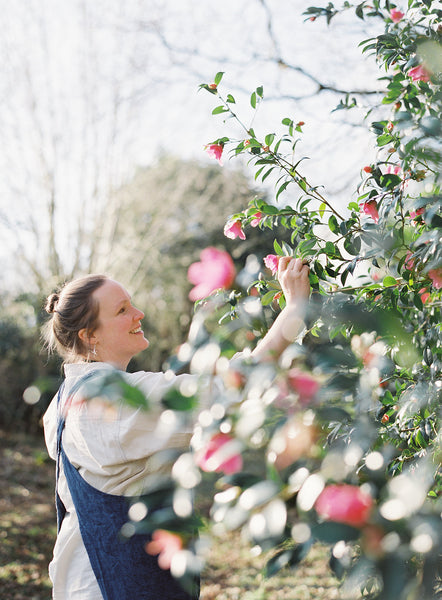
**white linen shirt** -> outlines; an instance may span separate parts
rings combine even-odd
[[[65,385],[61,400],[61,411],[65,406],[67,411],[62,440],[64,450],[71,463],[77,468],[84,479],[95,488],[107,493],[119,495],[133,495],[135,486],[140,487],[145,476],[149,474],[149,455],[165,447],[187,447],[190,439],[190,428],[184,428],[166,439],[158,427],[158,421],[163,409],[159,400],[173,384],[192,382],[194,376],[146,372],[122,373],[127,382],[143,391],[149,402],[150,410],[133,409],[122,402],[113,402],[103,399],[95,399],[82,402],[82,385],[77,389],[70,400],[70,406],[66,406],[69,392],[81,377],[92,371],[115,370],[108,363],[93,363],[65,364]],[[78,520],[60,460],[58,493],[67,510],[55,544],[53,558],[49,566],[49,575],[52,582],[54,600],[102,600],[102,596],[81,537]],[[57,395],[52,401],[43,418],[46,445],[51,458],[57,460]]]

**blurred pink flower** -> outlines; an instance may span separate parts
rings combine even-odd
[[[430,79],[430,75],[423,65],[418,65],[408,71],[408,76],[412,78],[413,81],[419,81],[428,82]]]
[[[221,159],[223,151],[223,145],[219,144],[209,144],[205,146],[205,149],[208,154],[210,158],[213,158],[217,160],[222,167],[222,163]]]
[[[263,258],[265,266],[271,270],[273,276],[274,275],[275,275],[278,269],[279,258],[281,258],[279,256],[271,254],[270,254]]]
[[[408,270],[412,270],[414,267],[415,261],[412,257],[412,253],[411,251],[407,251],[407,254],[404,263],[405,268]]]
[[[428,271],[428,275],[432,281],[433,285],[436,289],[438,289],[442,288],[442,267],[440,267],[436,269],[432,269]]]
[[[232,474],[241,471],[243,466],[242,456],[236,451],[228,451],[225,445],[234,442],[234,438],[227,434],[223,433],[218,433],[211,438],[208,443],[196,456],[196,462],[203,471],[210,472],[222,472],[226,474]]]
[[[418,216],[424,213],[425,209],[425,207],[421,207],[415,211],[410,211],[409,215],[411,219],[415,219]]]
[[[394,23],[397,23],[401,21],[404,16],[404,12],[403,14],[400,10],[393,8],[390,12],[390,17]]]
[[[398,165],[393,165],[389,164],[386,169],[386,173],[390,174],[401,175],[402,170],[400,166]]]
[[[378,223],[379,219],[379,213],[378,215],[377,205],[376,201],[373,199],[366,202],[361,205],[362,208],[364,213],[368,215],[373,219],[375,223]]]
[[[373,505],[373,499],[369,494],[364,492],[357,486],[346,484],[333,484],[324,488],[316,501],[315,506],[316,511],[323,519],[347,524],[356,527],[361,527],[367,522]]]
[[[242,240],[246,240],[246,237],[242,227],[240,219],[235,221],[228,221],[224,228],[224,235],[230,239],[234,239],[238,237]]]
[[[263,217],[262,213],[260,212],[256,212],[254,216],[254,218],[250,223],[251,226],[253,227],[257,227]]]
[[[288,382],[290,387],[299,394],[299,398],[301,403],[305,404],[309,403],[319,390],[320,386],[319,382],[309,374],[302,371],[296,368],[292,368],[288,373]]]
[[[182,538],[178,535],[165,530],[158,529],[153,532],[152,537],[152,541],[148,542],[145,547],[146,552],[151,555],[155,555],[159,554],[158,561],[159,568],[166,570],[170,569],[172,560],[174,555],[183,548],[183,543]]]
[[[428,289],[424,287],[419,290],[419,294],[422,302],[424,304],[428,302],[431,296],[431,295],[428,291]]]
[[[207,297],[214,291],[220,288],[226,289],[230,287],[234,280],[236,273],[233,261],[229,254],[225,251],[212,247],[208,247],[202,251],[200,255],[201,261],[190,265],[188,271],[188,280],[196,286],[189,292],[189,298],[193,301],[200,300]]]

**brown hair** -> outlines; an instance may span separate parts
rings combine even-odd
[[[66,362],[76,362],[87,359],[90,349],[80,338],[78,334],[81,329],[86,329],[91,336],[98,325],[98,315],[99,309],[98,304],[91,295],[109,279],[104,275],[89,275],[72,281],[64,285],[60,290],[49,295],[45,305],[46,312],[52,315],[51,319],[46,323],[43,329],[43,337],[50,352],[56,350]]]

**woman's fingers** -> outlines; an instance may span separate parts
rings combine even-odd
[[[278,268],[278,272],[282,273],[289,270],[295,272],[297,271],[300,272],[305,268],[305,272],[309,270],[309,267],[305,260],[300,258],[296,258],[284,256],[279,259]]]

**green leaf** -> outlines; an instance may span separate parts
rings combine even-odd
[[[234,97],[230,94],[228,94],[226,100],[226,102],[231,103],[235,103],[235,101]]]
[[[124,401],[129,405],[136,408],[141,408],[148,409],[148,403],[145,395],[141,390],[122,381],[119,384],[122,390]]]
[[[250,103],[253,109],[257,108],[256,107],[257,97],[256,99],[256,94],[254,91],[251,95],[250,99]]]
[[[335,254],[336,256],[336,248],[334,244],[332,242],[328,241],[327,241],[325,245],[325,252],[327,255],[328,256],[333,257]]]
[[[397,285],[397,282],[395,278],[391,276],[386,276],[383,280],[382,285],[385,287],[389,287]]]
[[[330,521],[330,522],[319,523],[312,528],[312,535],[318,540],[330,544],[336,543],[341,540],[348,541],[352,541],[357,540],[360,534],[359,530],[349,525]]]
[[[265,571],[266,577],[272,577],[284,567],[293,567],[300,563],[306,556],[312,544],[312,540],[310,539],[301,544],[297,544],[293,547],[278,552],[270,558],[266,565]]]
[[[262,98],[263,98],[263,86],[260,86],[256,88],[256,92],[259,97]]]
[[[274,140],[275,136],[274,132],[265,136],[265,145],[270,147]]]
[[[219,72],[215,75],[214,82],[217,86],[221,81],[223,77],[224,73],[225,72]]]
[[[414,295],[413,300],[414,304],[419,310],[423,310],[423,303],[420,295],[417,291]]]
[[[269,168],[263,176],[262,178],[262,182],[266,181],[265,180],[271,173],[275,168],[275,166],[273,166]]]
[[[276,239],[275,239],[273,243],[274,248],[275,252],[279,255],[283,255],[283,251],[280,245]]]
[[[315,239],[304,240],[298,244],[297,249],[296,247],[297,254],[301,256],[303,258],[310,255],[314,254],[313,250],[316,244],[316,239],[314,238]]]
[[[282,192],[286,189],[290,182],[290,180],[289,180],[285,182],[279,187],[279,188],[276,195],[276,199],[277,201],[279,197]]]
[[[275,294],[278,293],[278,290],[271,290],[267,292],[261,297],[261,304],[264,306],[270,305],[273,302]]]
[[[222,113],[229,112],[229,110],[222,105],[221,105],[219,106],[218,106],[212,110],[212,115],[220,114]]]
[[[282,124],[288,126],[290,136],[294,135],[293,134],[293,128],[294,124],[293,120],[292,120],[288,118],[284,118],[282,121]]]
[[[354,256],[359,254],[361,247],[361,241],[360,236],[350,236],[344,239],[344,249],[350,254]]]
[[[319,209],[319,213],[321,217],[322,219],[326,208],[326,205],[323,201],[320,205]]]
[[[330,230],[333,232],[331,233],[338,233],[339,231],[339,227],[338,222],[335,216],[336,215],[331,215],[328,221],[328,225]]]
[[[392,142],[394,138],[389,134],[384,134],[377,137],[377,145],[381,147],[382,147]]]
[[[279,212],[278,208],[272,205],[266,204],[265,204],[260,207],[260,212],[261,212],[268,215],[274,215],[279,213]]]
[[[171,410],[182,411],[189,411],[193,409],[197,406],[198,402],[197,398],[194,395],[188,396],[183,395],[179,390],[175,388],[171,388],[162,398],[162,404],[167,408]]]

